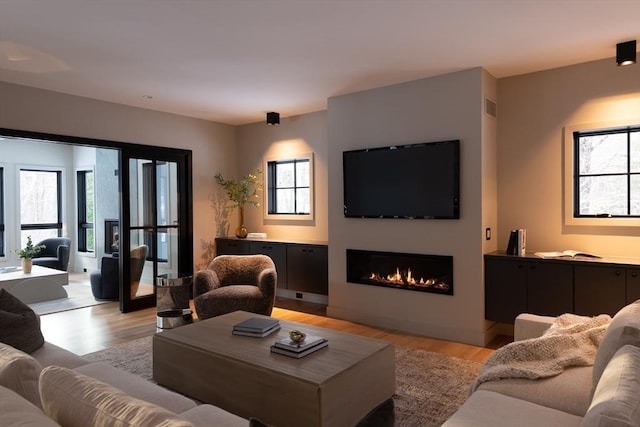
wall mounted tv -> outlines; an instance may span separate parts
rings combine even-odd
[[[344,217],[373,218],[452,219],[459,219],[459,154],[460,144],[459,140],[446,141],[356,150],[343,152]]]

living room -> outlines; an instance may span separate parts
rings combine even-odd
[[[283,114],[279,126],[267,126],[262,119],[236,125],[163,112],[7,82],[0,82],[0,128],[192,150],[193,156],[193,258],[197,263],[204,254],[203,244],[215,241],[215,226],[209,196],[215,186],[214,173],[238,177],[264,166],[264,159],[314,153],[315,217],[312,224],[265,220],[262,209],[246,208],[245,222],[250,232],[262,232],[272,239],[325,241],[329,250],[329,287],[327,313],[329,317],[484,347],[499,333],[512,333],[508,326],[484,320],[484,254],[505,249],[511,229],[527,229],[527,252],[573,249],[596,253],[608,258],[640,259],[640,224],[636,217],[623,220],[604,218],[578,225],[566,218],[566,186],[572,175],[566,169],[566,131],[581,126],[592,128],[640,124],[640,76],[637,65],[617,67],[614,60],[616,40],[598,40],[610,48],[607,54],[536,71],[494,77],[490,70],[478,65],[390,84],[326,95],[326,108],[299,114]],[[355,219],[343,217],[342,182],[342,152],[346,150],[460,139],[461,143],[461,219],[448,220]],[[358,285],[346,282],[346,249],[358,249],[454,256],[455,294],[437,295]],[[485,112],[487,99],[496,103],[497,118]],[[231,231],[237,224],[237,216],[231,215]]]
[[[264,232],[271,238],[329,241],[329,312],[335,316],[483,346],[495,335],[484,319],[483,288],[483,254],[505,248],[509,231],[514,228],[528,229],[528,251],[576,248],[609,257],[639,258],[638,226],[631,219],[626,226],[583,227],[564,224],[563,127],[577,124],[625,122],[629,124],[638,123],[638,78],[633,67],[616,67],[611,58],[596,61],[496,80],[483,69],[474,69],[329,99],[329,110],[283,118],[279,127],[268,127],[261,123],[233,126],[129,107],[1,82],[1,127],[117,141],[130,141],[134,131],[137,143],[184,148],[193,150],[193,186],[194,260],[202,256],[200,243],[216,239],[209,197],[213,184],[213,170],[229,176],[251,172],[262,165],[263,158],[283,152],[291,154],[314,152],[316,216],[314,225],[266,224],[260,209],[247,209],[245,220],[249,230]],[[355,220],[342,218],[340,155],[343,149],[450,139],[462,139],[462,219],[454,221]],[[455,255],[456,294],[452,297],[429,295],[406,295],[384,289],[362,289],[345,283],[344,252],[348,244],[354,248]],[[336,135],[340,116],[349,117],[358,134]],[[484,98],[498,99],[499,121],[483,113]],[[402,120],[402,127],[381,125],[381,116]],[[447,124],[439,113],[448,106],[452,109]],[[355,103],[336,117],[342,103]],[[493,230],[492,240],[485,240],[485,228]],[[423,99],[416,102],[414,93],[422,89]],[[364,113],[359,123],[353,108]],[[457,89],[466,83],[466,90]]]

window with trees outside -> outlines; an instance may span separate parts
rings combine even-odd
[[[45,170],[21,169],[19,174],[21,238],[21,246],[26,245],[27,237],[31,236],[34,244],[49,237],[60,237],[62,233],[62,172],[58,170]]]
[[[573,132],[574,151],[574,180],[573,185],[574,205],[574,217],[610,218],[621,217],[640,217],[640,125],[585,131]]]
[[[94,174],[92,170],[79,170],[77,173],[77,198],[78,220],[78,252],[94,253],[95,249],[94,226],[95,219],[94,214]]]
[[[267,162],[267,212],[270,216],[274,214],[281,215],[309,215],[311,212],[311,199],[310,158],[298,158],[292,159],[271,161]]]

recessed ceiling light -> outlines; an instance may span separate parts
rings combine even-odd
[[[147,95],[143,95],[142,98],[147,99],[153,99],[153,96]]]

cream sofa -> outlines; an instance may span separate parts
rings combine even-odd
[[[249,426],[250,422],[214,406],[206,404],[202,405],[186,397],[161,387],[149,381],[101,362],[92,362],[45,341],[43,346],[28,354],[0,342],[0,426],[67,426],[118,425],[155,426],[159,425],[174,426],[220,426],[224,427]]]
[[[538,426],[553,427],[590,426],[609,427],[640,427],[640,299],[620,310],[612,319],[597,350],[593,366],[569,368],[555,377],[534,380],[524,379],[505,379],[483,383],[469,397],[462,407],[445,423],[444,427],[460,427],[464,426],[485,427],[516,426],[521,427]],[[555,318],[524,314],[516,318],[514,340],[522,340],[539,337],[551,324]]]

